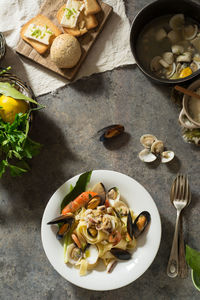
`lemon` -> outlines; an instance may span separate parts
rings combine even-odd
[[[185,67],[187,68],[184,68],[181,72],[179,76],[179,78],[184,78],[192,74],[192,71],[190,67]]]
[[[13,98],[8,96],[3,95],[1,96],[0,97],[0,116],[3,120],[5,122],[13,123],[14,119],[15,119],[15,115],[19,113],[23,113],[27,112],[28,108],[28,103],[22,100],[17,100]]]

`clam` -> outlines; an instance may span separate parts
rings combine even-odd
[[[182,35],[180,31],[179,32],[174,30],[172,30],[167,34],[169,35],[167,35],[171,43],[174,44],[178,42],[182,39]]]
[[[161,161],[162,163],[166,163],[172,161],[174,157],[175,156],[173,151],[165,151],[161,153]]]
[[[150,67],[151,71],[155,72],[159,71],[162,67],[160,63],[158,62],[162,59],[161,56],[156,56],[151,60]]]
[[[172,53],[173,53],[177,55],[179,55],[183,53],[184,51],[184,47],[181,45],[175,44],[171,46]]]
[[[64,223],[67,222],[72,222],[74,219],[74,215],[72,213],[68,213],[64,215],[61,215],[55,218],[47,223],[49,225],[56,224],[64,222]]]
[[[166,77],[169,79],[173,76],[176,71],[176,65],[174,62],[173,65],[172,63],[166,71],[168,71],[166,73]]]
[[[190,63],[192,59],[192,55],[191,52],[187,51],[188,52],[184,52],[183,54],[178,56],[176,60],[177,64],[179,62],[186,62]]]
[[[200,36],[197,36],[196,38],[190,41],[191,43],[199,53],[200,51]]]
[[[193,62],[194,61],[198,63],[200,63],[200,54],[195,54],[193,58]]]
[[[92,191],[97,193],[99,197],[100,196],[101,198],[101,204],[102,206],[105,202],[106,198],[106,190],[103,184],[103,183],[100,182],[96,184],[95,185],[92,189]]]
[[[120,201],[115,201],[113,205],[113,207],[117,213],[120,217],[123,216],[124,216],[128,215],[129,209],[127,205],[126,206],[125,202],[118,200]]]
[[[184,14],[177,14],[175,15],[169,20],[169,24],[171,28],[175,30],[179,30],[183,28],[185,21]]]
[[[149,149],[145,149],[143,150],[139,153],[139,157],[141,161],[148,163],[155,161],[157,159],[156,155],[155,155],[148,150]]]
[[[164,52],[162,56],[165,62],[170,65],[174,62],[174,56],[172,52]]]
[[[64,261],[66,263],[76,264],[79,260],[80,261],[83,255],[83,254],[80,248],[76,247],[75,244],[71,243],[73,244],[68,245],[67,247],[65,256]]]
[[[162,153],[164,150],[164,143],[160,140],[158,140],[154,142],[151,147],[151,152],[157,155]]]
[[[107,198],[110,205],[113,206],[114,206],[115,201],[119,201],[120,199],[120,192],[118,188],[116,187],[112,187],[112,188],[108,190],[107,194]]]
[[[124,126],[119,124],[113,124],[115,125],[111,125],[106,127],[102,129],[97,132],[99,134],[101,134],[100,139],[100,141],[104,142],[105,141],[115,137],[123,133],[124,131]]]
[[[116,257],[117,259],[122,260],[129,260],[131,258],[131,254],[126,250],[125,250],[118,248],[112,248],[110,251],[112,255]]]
[[[97,196],[92,197],[88,203],[87,205],[87,209],[93,209],[97,208],[97,207],[101,202],[101,197],[99,195],[95,195]]]
[[[140,142],[145,148],[150,149],[152,144],[154,144],[152,143],[158,139],[153,135],[149,134],[144,134],[146,135],[142,135],[140,138]]]
[[[157,41],[162,41],[166,36],[167,38],[167,33],[164,28],[160,28],[156,33],[155,37]]]
[[[107,273],[111,273],[117,264],[117,260],[115,259],[111,259],[109,263],[108,264],[106,270],[107,268]]]
[[[183,36],[185,39],[186,40],[193,40],[196,36],[198,32],[198,27],[197,25],[193,25],[189,24],[191,25],[184,26],[183,31]]]
[[[167,69],[168,67],[169,69],[169,65],[162,57],[159,61],[159,62],[161,65],[162,66]]]
[[[132,227],[133,232],[133,236],[137,239],[143,232],[149,223],[151,219],[150,213],[146,211],[144,211],[140,213],[135,220]]]
[[[97,245],[92,244],[90,245],[89,246],[85,251],[84,256],[84,257],[88,263],[89,266],[92,266],[96,264],[97,263],[99,254],[98,249],[96,246]]]
[[[190,67],[193,73],[194,72],[195,72],[200,69],[200,62],[193,61],[190,65]]]

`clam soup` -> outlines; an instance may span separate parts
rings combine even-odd
[[[166,15],[155,19],[146,25],[138,37],[136,50],[139,61],[147,71],[159,78],[170,79],[170,80],[183,78],[189,76],[200,68],[200,26],[193,20],[184,16],[183,14],[178,14],[174,15]]]

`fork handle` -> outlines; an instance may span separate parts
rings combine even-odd
[[[179,224],[180,210],[177,210],[177,215],[175,229],[172,246],[170,255],[167,268],[167,275],[172,278],[177,276],[178,274],[179,263],[178,262],[178,230]]]

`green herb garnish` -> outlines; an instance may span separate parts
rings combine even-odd
[[[67,20],[68,19],[72,16],[70,15],[73,15],[73,11],[71,9],[67,8],[66,7],[67,12],[65,16],[66,16]]]
[[[14,122],[12,124],[5,122],[0,118],[0,152],[2,160],[0,162],[0,179],[9,167],[11,176],[16,176],[21,175],[29,170],[30,168],[26,160],[31,158],[39,153],[41,146],[39,143],[35,142],[27,136],[27,123],[29,123],[29,113],[24,114],[20,113],[16,114]]]
[[[80,176],[74,187],[64,198],[61,204],[61,212],[66,205],[72,201],[83,192],[85,191],[86,187],[89,182],[91,177],[92,171],[88,171],[90,172],[86,172],[81,175]]]
[[[41,30],[37,28],[37,29],[34,30],[31,34],[31,36],[35,36],[37,38],[41,36],[42,35],[42,31]]]

